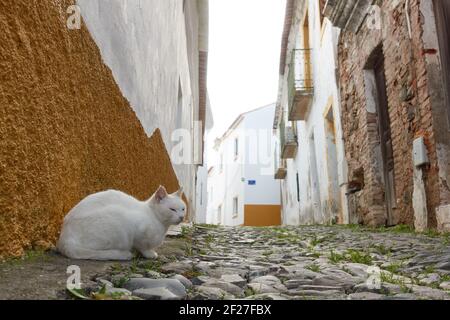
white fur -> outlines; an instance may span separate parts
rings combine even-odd
[[[86,198],[73,208],[65,218],[61,234],[57,246],[59,251],[66,256],[73,259],[106,260],[130,260],[132,256],[132,249],[137,249],[145,258],[156,258],[158,254],[153,250],[162,243],[170,226],[181,223],[184,217],[186,206],[181,197],[182,191],[169,195],[164,188],[160,187],[156,193],[147,201],[140,201],[122,192],[111,190],[91,195]]]

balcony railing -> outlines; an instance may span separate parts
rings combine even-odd
[[[314,88],[313,83],[312,70],[311,49],[295,49],[292,53],[291,62],[289,68],[288,80],[289,110],[289,121],[297,121],[304,120],[313,100]]]
[[[296,134],[293,128],[294,127],[286,127],[284,123],[284,121],[282,121],[280,125],[280,135],[281,155],[281,159],[292,159],[296,156],[298,148],[298,144]]]
[[[281,159],[277,159],[279,160],[277,164],[276,163],[275,174],[275,179],[278,180],[283,180],[286,178],[287,174],[287,169],[286,165],[285,160]]]
[[[275,168],[275,179],[278,180],[283,180],[286,178],[287,174],[287,170],[286,161],[280,157],[280,150],[278,145],[276,145],[274,156],[275,162],[274,160]]]

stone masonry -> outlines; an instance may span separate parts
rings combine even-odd
[[[426,195],[426,206],[428,213],[427,227],[433,228],[437,227],[436,214],[439,208],[449,203],[448,172],[447,154],[449,149],[448,126],[444,100],[441,70],[433,10],[431,1],[412,0],[407,7],[405,1],[375,1],[380,7],[380,29],[367,23],[367,19],[356,29],[354,25],[342,31],[339,47],[339,75],[342,107],[341,112],[346,152],[349,168],[349,180],[362,184],[362,190],[348,197],[354,213],[359,215],[359,221],[375,227],[386,224],[385,188],[381,172],[382,162],[380,158],[378,124],[377,112],[371,107],[367,97],[369,88],[365,76],[365,71],[370,64],[373,53],[380,49],[384,58],[386,84],[394,161],[395,201],[392,223],[414,225],[413,195],[414,191],[413,175],[412,146],[414,140],[419,137],[424,137],[430,164],[422,168]],[[408,24],[412,27],[409,34]]]

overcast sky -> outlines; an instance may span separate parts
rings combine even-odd
[[[208,76],[208,87],[215,125],[207,140],[212,141],[227,129],[239,114],[272,103],[276,102],[279,74],[279,64],[281,41],[285,10],[285,0],[210,0],[210,22]],[[214,158],[209,154],[209,165],[214,165]],[[209,143],[209,151],[213,143]]]

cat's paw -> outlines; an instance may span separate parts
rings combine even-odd
[[[149,251],[142,252],[143,256],[147,259],[154,259],[158,258],[158,254],[155,251],[151,250],[147,250]]]

